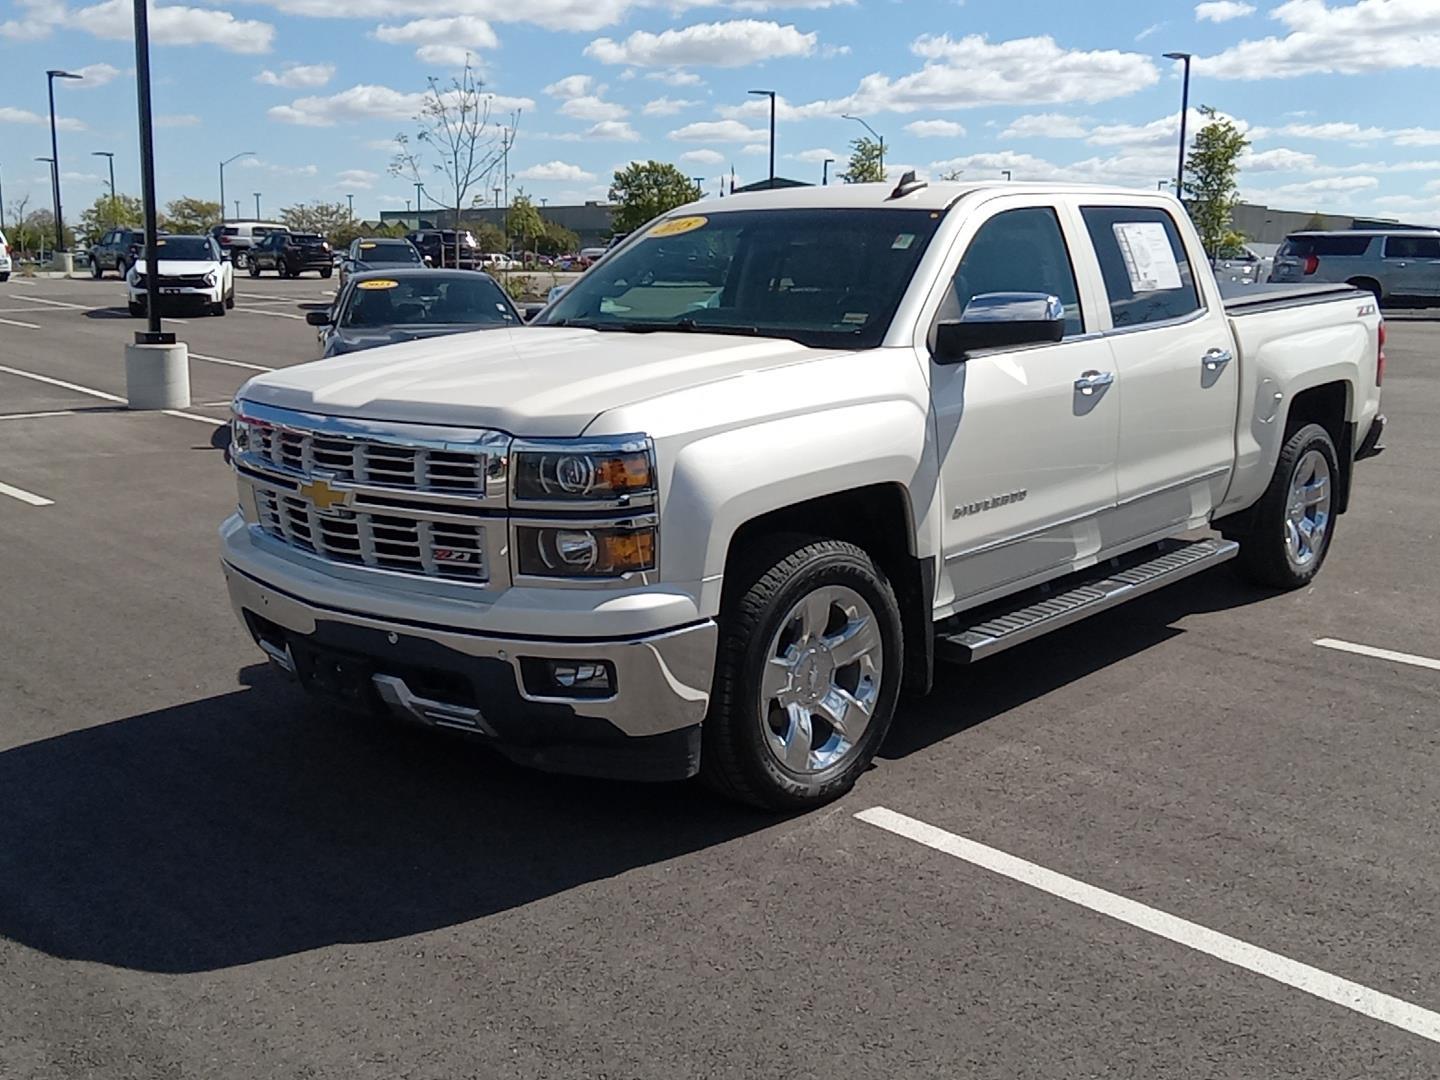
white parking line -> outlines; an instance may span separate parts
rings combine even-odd
[[[233,310],[259,315],[297,320],[303,320],[303,316],[297,314],[266,310],[261,308],[242,306],[237,304]]]
[[[126,398],[122,397],[47,376],[6,366],[0,365],[0,371],[9,374],[34,380],[113,402],[127,404]]]
[[[1314,645],[1324,648],[1440,671],[1440,660],[1427,657],[1326,638],[1313,641]]]
[[[161,410],[167,415],[205,423],[215,426],[225,426],[229,424],[227,420],[213,418],[186,412],[179,410]]]
[[[1366,1016],[1436,1042],[1440,1042],[1440,1015],[1389,995],[1069,877],[883,807],[874,807],[855,814],[857,819],[1041,891]]]
[[[54,505],[53,501],[22,489],[0,482],[0,495],[5,495],[33,506],[40,507]]]
[[[92,310],[97,310],[91,306],[59,301],[36,296],[29,298],[29,302],[51,306],[59,308],[79,310],[85,311]]]
[[[2,318],[0,318],[0,324],[35,330],[42,329],[39,325],[21,321]]]
[[[57,417],[77,415],[75,410],[54,410],[48,411],[8,414],[0,414],[0,422],[7,421]]]
[[[269,372],[276,369],[270,367],[192,352],[188,355],[193,359],[224,365],[262,372]]]

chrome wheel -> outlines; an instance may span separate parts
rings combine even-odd
[[[1291,475],[1285,523],[1286,551],[1289,561],[1297,568],[1306,567],[1320,556],[1324,549],[1330,525],[1331,487],[1331,473],[1325,454],[1312,448],[1302,456]]]
[[[766,651],[760,691],[759,713],[765,745],[776,761],[792,774],[815,774],[843,762],[863,739],[879,699],[883,669],[883,644],[879,622],[869,603],[857,592],[845,586],[820,586],[797,602],[781,622]]]

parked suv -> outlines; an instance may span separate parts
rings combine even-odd
[[[409,233],[406,238],[413,244],[430,266],[440,267],[474,269],[481,266],[482,260],[475,237],[468,230],[459,232],[459,254],[457,263],[457,235],[455,230],[424,229]]]
[[[108,231],[88,249],[92,278],[101,279],[107,270],[114,270],[123,280],[129,268],[143,255],[145,239],[143,228],[115,228]]]
[[[1440,296],[1440,230],[1395,229],[1391,230],[1292,233],[1278,251],[1270,278],[1271,282],[1346,283],[1371,291],[1380,301],[1433,299]]]
[[[322,278],[331,278],[334,268],[331,245],[318,234],[277,232],[265,237],[250,249],[248,263],[249,276],[259,278],[263,270],[276,270],[281,277],[293,278],[308,270],[317,270]]]
[[[12,259],[8,240],[3,231],[0,231],[0,283],[8,281],[12,268]]]
[[[211,233],[223,250],[230,253],[234,264],[238,269],[247,267],[250,249],[269,235],[279,232],[286,233],[290,231],[287,226],[277,223],[246,221],[225,222],[212,228]]]

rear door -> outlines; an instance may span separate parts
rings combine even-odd
[[[1386,292],[1393,295],[1419,297],[1440,295],[1440,237],[1392,235],[1384,238],[1384,262],[1386,270]]]
[[[1203,272],[1204,252],[1187,249],[1185,237],[1195,235],[1180,228],[1166,202],[1152,206],[1082,205],[1080,210],[1106,290],[1107,339],[1117,373],[1121,417],[1117,466],[1117,510],[1106,527],[1105,544],[1109,547],[1204,520],[1223,498],[1233,468],[1239,375],[1229,323],[1211,275]]]

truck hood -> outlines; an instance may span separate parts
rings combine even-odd
[[[560,437],[581,435],[594,418],[608,410],[679,390],[761,369],[816,360],[846,352],[812,349],[789,340],[686,333],[625,333],[566,328],[521,327],[460,334],[370,349],[363,353],[286,368],[250,380],[238,394],[244,400],[281,408],[354,418],[493,429],[524,436]]]

